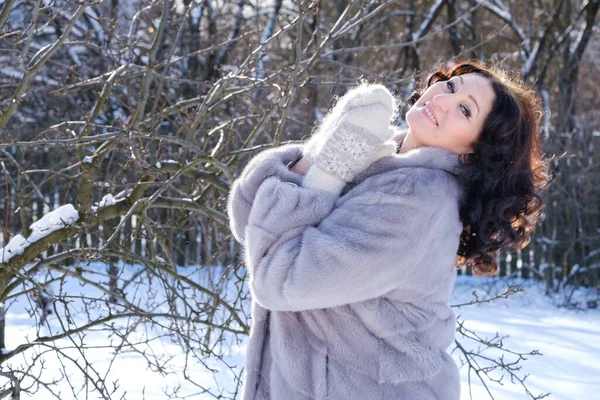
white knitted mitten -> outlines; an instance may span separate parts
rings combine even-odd
[[[306,144],[303,150],[303,154],[308,160],[311,165],[303,180],[303,187],[324,190],[334,193],[339,194],[347,183],[353,180],[355,176],[367,169],[377,159],[384,155],[393,153],[395,147],[392,143],[383,144],[392,137],[393,132],[390,128],[390,120],[394,113],[396,106],[394,98],[384,86],[363,84],[347,92],[336,104],[325,118],[320,126]]]

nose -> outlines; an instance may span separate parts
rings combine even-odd
[[[442,111],[446,112],[450,109],[451,105],[451,104],[454,100],[454,94],[449,94],[441,93],[433,97],[431,101],[433,105],[437,108],[441,109]]]

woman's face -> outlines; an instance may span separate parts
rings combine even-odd
[[[496,97],[489,79],[479,74],[467,74],[454,77],[447,81],[439,81],[427,88],[420,98],[409,110],[406,115],[406,120],[409,127],[409,141],[408,148],[402,151],[425,146],[445,148],[457,154],[465,154],[474,152],[475,145],[483,128],[484,123],[492,108]]]

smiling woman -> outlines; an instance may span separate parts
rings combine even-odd
[[[359,85],[340,98],[309,140],[303,145],[288,145],[264,151],[252,160],[232,186],[227,205],[233,235],[243,244],[252,300],[252,327],[246,357],[244,400],[373,399],[459,400],[461,394],[458,368],[446,351],[454,339],[456,318],[448,303],[456,277],[456,268],[471,263],[477,273],[494,273],[495,265],[491,254],[501,246],[526,244],[541,212],[540,192],[548,177],[538,141],[536,96],[521,83],[516,83],[474,62],[436,70],[409,99],[406,132],[390,124],[398,103],[384,85]]]
[[[447,149],[457,154],[473,153],[484,123],[492,108],[495,98],[495,94],[490,81],[484,76],[477,74],[468,74],[454,77],[446,81],[440,81],[428,87],[420,98],[410,109],[406,115],[406,120],[409,127],[408,132],[401,149],[401,153],[424,146],[439,147]]]
[[[461,164],[467,166],[459,177],[466,197],[461,203],[461,220],[464,226],[457,258],[457,266],[472,265],[476,274],[494,274],[497,268],[494,251],[507,246],[521,248],[527,245],[543,213],[542,193],[550,181],[550,170],[543,154],[538,122],[543,112],[539,96],[517,76],[476,62],[465,62],[438,68],[430,73],[423,88],[416,89],[406,101],[406,119],[409,127],[400,152],[404,152],[423,146],[441,147],[460,155]],[[433,124],[428,117],[428,110],[438,120]]]

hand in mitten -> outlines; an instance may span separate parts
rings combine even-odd
[[[377,159],[386,154],[392,154],[395,147],[392,143],[384,143],[390,139],[394,133],[390,129],[390,120],[394,113],[395,107],[394,97],[383,85],[361,85],[351,90],[340,99],[323,121],[321,125],[304,147],[303,153],[311,165],[303,181],[303,187],[325,190],[337,194],[341,192],[346,183],[352,181],[354,177],[365,170]]]

